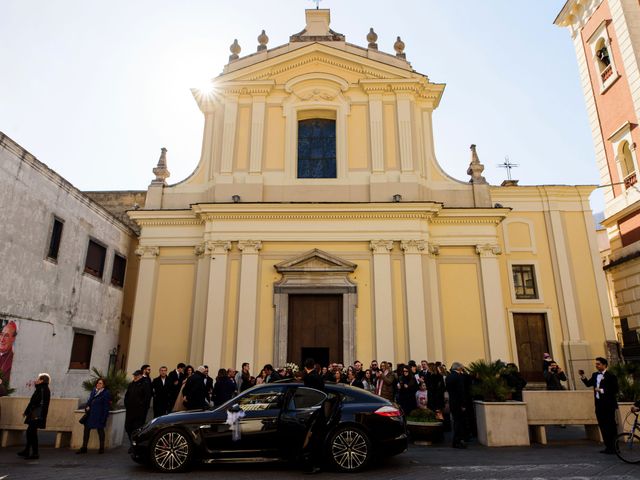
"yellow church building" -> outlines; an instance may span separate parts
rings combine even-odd
[[[482,176],[483,166],[473,145],[467,180],[456,180],[443,171],[435,156],[432,119],[445,87],[412,70],[399,37],[391,54],[379,51],[373,29],[367,34],[367,48],[351,44],[330,28],[330,10],[306,10],[306,27],[286,44],[270,49],[263,30],[256,52],[240,57],[240,46],[234,42],[228,64],[207,90],[192,90],[205,119],[201,160],[190,177],[171,186],[164,148],[143,207],[128,213],[140,228],[138,253],[140,259],[128,356],[129,371],[144,363],[173,365],[180,361],[208,365],[212,371],[249,362],[255,374],[265,362],[278,366],[310,356],[323,363],[379,360],[468,362],[483,358],[516,362],[530,382],[541,381],[542,355],[549,351],[572,379],[615,339],[589,202],[593,186],[518,186],[516,181],[491,187]]]

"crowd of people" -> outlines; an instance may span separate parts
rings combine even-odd
[[[391,362],[373,360],[367,369],[360,360],[346,366],[338,362],[323,366],[307,358],[303,369],[292,363],[276,370],[271,364],[265,365],[257,376],[252,375],[250,363],[243,363],[239,372],[233,368],[219,369],[215,378],[210,377],[208,365],[193,367],[180,362],[171,372],[165,365],[159,368],[157,377],[151,379],[151,366],[146,364],[134,372],[124,398],[126,412],[125,429],[129,437],[138,428],[145,424],[152,410],[153,418],[177,411],[215,408],[252,386],[292,378],[314,388],[322,389],[325,382],[341,383],[365,390],[398,404],[405,415],[410,416],[415,409],[428,409],[449,428],[453,429],[452,447],[466,449],[466,442],[476,435],[473,386],[477,379],[459,362],[454,362],[449,369],[442,363],[423,360],[419,364],[412,360],[394,367]],[[617,405],[614,398],[618,391],[616,377],[607,371],[607,360],[598,356],[596,360],[597,372],[588,380],[580,369],[580,377],[586,386],[594,388],[596,412],[606,446],[604,453],[611,453],[615,421],[610,418]],[[50,395],[50,375],[41,373],[35,383],[35,390],[24,413],[27,430],[27,444],[18,455],[28,458],[38,458],[37,429],[45,428]],[[99,438],[99,453],[103,453],[105,446],[105,429],[111,403],[111,398],[105,378],[98,378],[85,406],[83,443],[77,454],[86,453],[91,430],[96,428]],[[566,375],[549,354],[545,354],[542,364],[543,373],[549,390],[562,390]],[[511,392],[511,400],[522,400],[522,391],[527,384],[515,364],[507,364],[503,377]],[[640,401],[634,407],[640,409]]]

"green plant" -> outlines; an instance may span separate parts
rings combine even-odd
[[[499,360],[492,362],[488,362],[484,360],[480,360],[470,363],[468,369],[476,381],[472,386],[471,390],[472,396],[487,402],[499,402],[506,401],[513,390],[507,384],[504,377],[507,368],[505,363]]]
[[[106,388],[110,392],[111,398],[111,404],[110,409],[113,410],[118,409],[122,395],[126,390],[129,384],[128,376],[125,371],[112,369],[106,375],[95,367],[91,368],[91,377],[83,382],[82,385],[85,391],[91,392],[95,386],[98,379],[103,378],[106,384]]]
[[[4,372],[0,369],[0,396],[8,396],[15,392],[15,389],[10,387],[10,383],[5,378]]]
[[[411,411],[407,417],[407,421],[418,422],[425,422],[423,423],[432,422],[436,422],[438,421],[434,412],[428,409],[422,409],[418,408]]]
[[[618,395],[618,400],[623,401],[632,402],[640,399],[640,365],[636,363],[621,363],[619,364],[611,365],[608,370],[615,374],[618,379],[619,392]]]

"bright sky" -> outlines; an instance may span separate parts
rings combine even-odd
[[[304,9],[315,7],[311,0],[233,1],[211,0],[112,0],[103,2],[80,0],[3,0],[0,9],[0,129],[82,190],[147,189],[162,146],[167,148],[171,184],[180,181],[194,170],[200,158],[203,118],[189,90],[220,74],[229,57],[229,45],[237,38],[245,55],[256,51],[258,33],[264,28],[270,38],[269,48],[286,43],[290,35],[304,28]],[[348,42],[364,46],[369,28],[374,26],[380,50],[392,53],[395,37],[401,35],[412,67],[435,82],[447,84],[443,99],[433,119],[437,158],[449,174],[466,181],[470,144],[475,142],[489,182],[498,185],[507,175],[499,166],[507,155],[518,166],[512,175],[523,184],[599,184],[593,148],[573,47],[568,31],[552,25],[565,0],[518,1],[514,0],[323,0],[320,8],[331,8],[332,29],[345,35]],[[602,210],[602,197],[598,193],[591,198],[595,210]]]

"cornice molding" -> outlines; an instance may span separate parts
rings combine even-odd
[[[202,225],[203,221],[199,218],[149,218],[147,219],[134,219],[140,227],[153,226],[175,226],[198,225]]]
[[[432,219],[432,224],[485,224],[498,225],[503,221],[505,217],[500,216],[490,217],[477,217],[469,216],[467,217],[436,217]]]
[[[370,94],[395,93],[407,93],[415,95],[419,97],[439,101],[445,88],[445,84],[434,84],[429,82],[423,78],[418,78],[414,79],[391,79],[377,80],[363,79],[358,82],[365,93]]]
[[[428,220],[433,217],[433,213],[427,212],[280,212],[276,213],[248,212],[235,213],[227,212],[207,213],[200,214],[200,218],[205,222],[209,222],[223,220],[342,220],[346,219],[351,220],[377,220],[381,219],[392,220],[408,220],[406,219]]]

